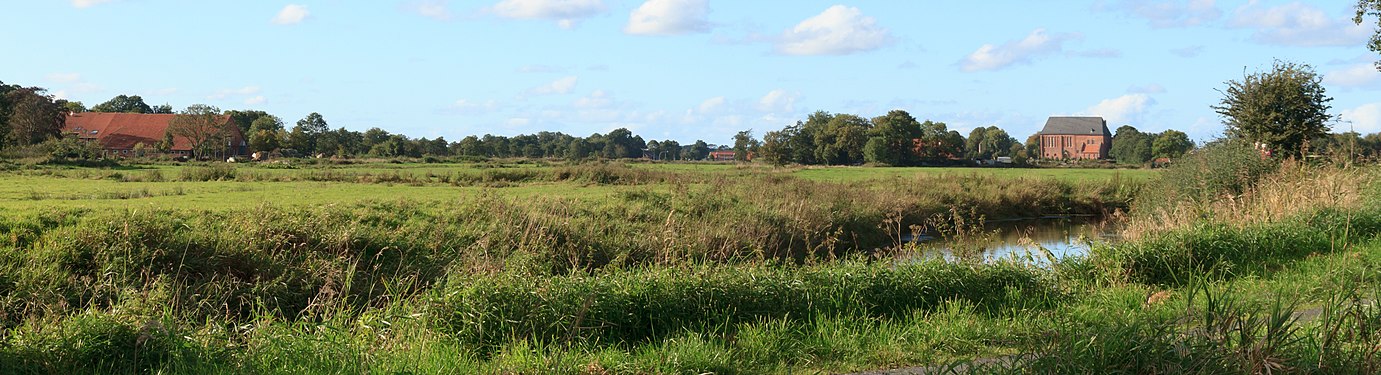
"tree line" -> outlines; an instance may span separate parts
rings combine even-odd
[[[175,112],[170,104],[150,105],[139,95],[118,95],[107,101],[88,108],[80,102],[55,99],[42,88],[7,85],[0,82],[0,148],[32,145],[60,137],[67,113],[96,112],[152,114],[176,114],[162,140],[153,145],[135,145],[150,151],[168,152],[174,136],[188,138],[196,156],[213,154],[227,136],[223,122],[225,117],[244,134],[249,152],[277,152],[285,156],[397,157],[456,156],[499,158],[519,157],[580,159],[595,158],[648,158],[662,160],[705,160],[711,151],[728,148],[710,144],[700,139],[685,146],[674,140],[646,140],[625,128],[583,137],[548,131],[510,137],[497,135],[469,136],[457,141],[449,141],[444,138],[413,138],[374,127],[363,131],[353,131],[340,127],[333,130],[323,115],[313,112],[289,126],[279,117],[260,110],[221,110],[214,106],[194,104]]]

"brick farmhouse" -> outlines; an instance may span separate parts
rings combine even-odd
[[[86,112],[68,114],[63,130],[63,134],[71,134],[84,141],[98,142],[107,155],[120,156],[134,156],[141,151],[155,152],[157,146],[164,138],[170,124],[177,114],[146,114]],[[223,145],[214,148],[212,156],[218,157],[247,155],[247,144],[243,134],[238,127],[231,122],[229,116],[221,116],[226,134]],[[192,155],[192,141],[185,137],[175,136],[168,153],[175,155]]]
[[[1040,157],[1044,159],[1108,159],[1113,137],[1107,126],[1106,120],[1100,117],[1050,117],[1043,129],[1039,134],[1040,144]]]

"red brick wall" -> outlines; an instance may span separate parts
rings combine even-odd
[[[1104,135],[1041,135],[1041,158],[1046,159],[1107,159],[1111,144],[1111,137]],[[1092,152],[1086,152],[1086,145],[1094,145],[1087,150]]]

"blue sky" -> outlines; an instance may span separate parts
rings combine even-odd
[[[360,130],[375,126],[416,137],[458,139],[471,134],[513,135],[547,130],[583,135],[625,127],[646,138],[727,143],[738,130],[753,129],[757,135],[789,125],[816,110],[874,116],[902,108],[920,119],[942,121],[966,134],[972,127],[998,125],[1020,140],[1037,131],[1051,115],[1098,115],[1148,131],[1181,129],[1200,141],[1222,134],[1221,120],[1209,106],[1220,100],[1223,82],[1269,66],[1277,58],[1313,65],[1324,77],[1341,130],[1381,132],[1381,74],[1369,65],[1379,57],[1363,47],[1371,30],[1351,23],[1353,0],[1296,2],[1278,1],[873,1],[570,0],[301,0],[203,1],[167,0],[29,0],[8,2],[0,11],[0,21],[12,34],[0,63],[0,81],[48,88],[53,95],[94,105],[120,94],[138,94],[152,104],[210,104],[225,109],[261,109],[292,123],[313,111],[323,114],[331,126]]]

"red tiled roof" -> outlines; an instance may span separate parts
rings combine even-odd
[[[1099,154],[1101,145],[1093,144],[1085,144],[1082,151],[1084,153],[1095,154]]]
[[[136,144],[142,143],[149,147],[153,147],[162,140],[170,122],[178,115],[172,114],[147,114],[87,112],[68,115],[62,133],[77,134],[80,139],[97,139],[105,149],[133,149]],[[191,150],[191,142],[187,138],[178,136],[173,139],[173,151]],[[234,134],[231,139],[240,139],[238,127],[230,126]],[[230,116],[222,116],[227,125],[230,120]]]

